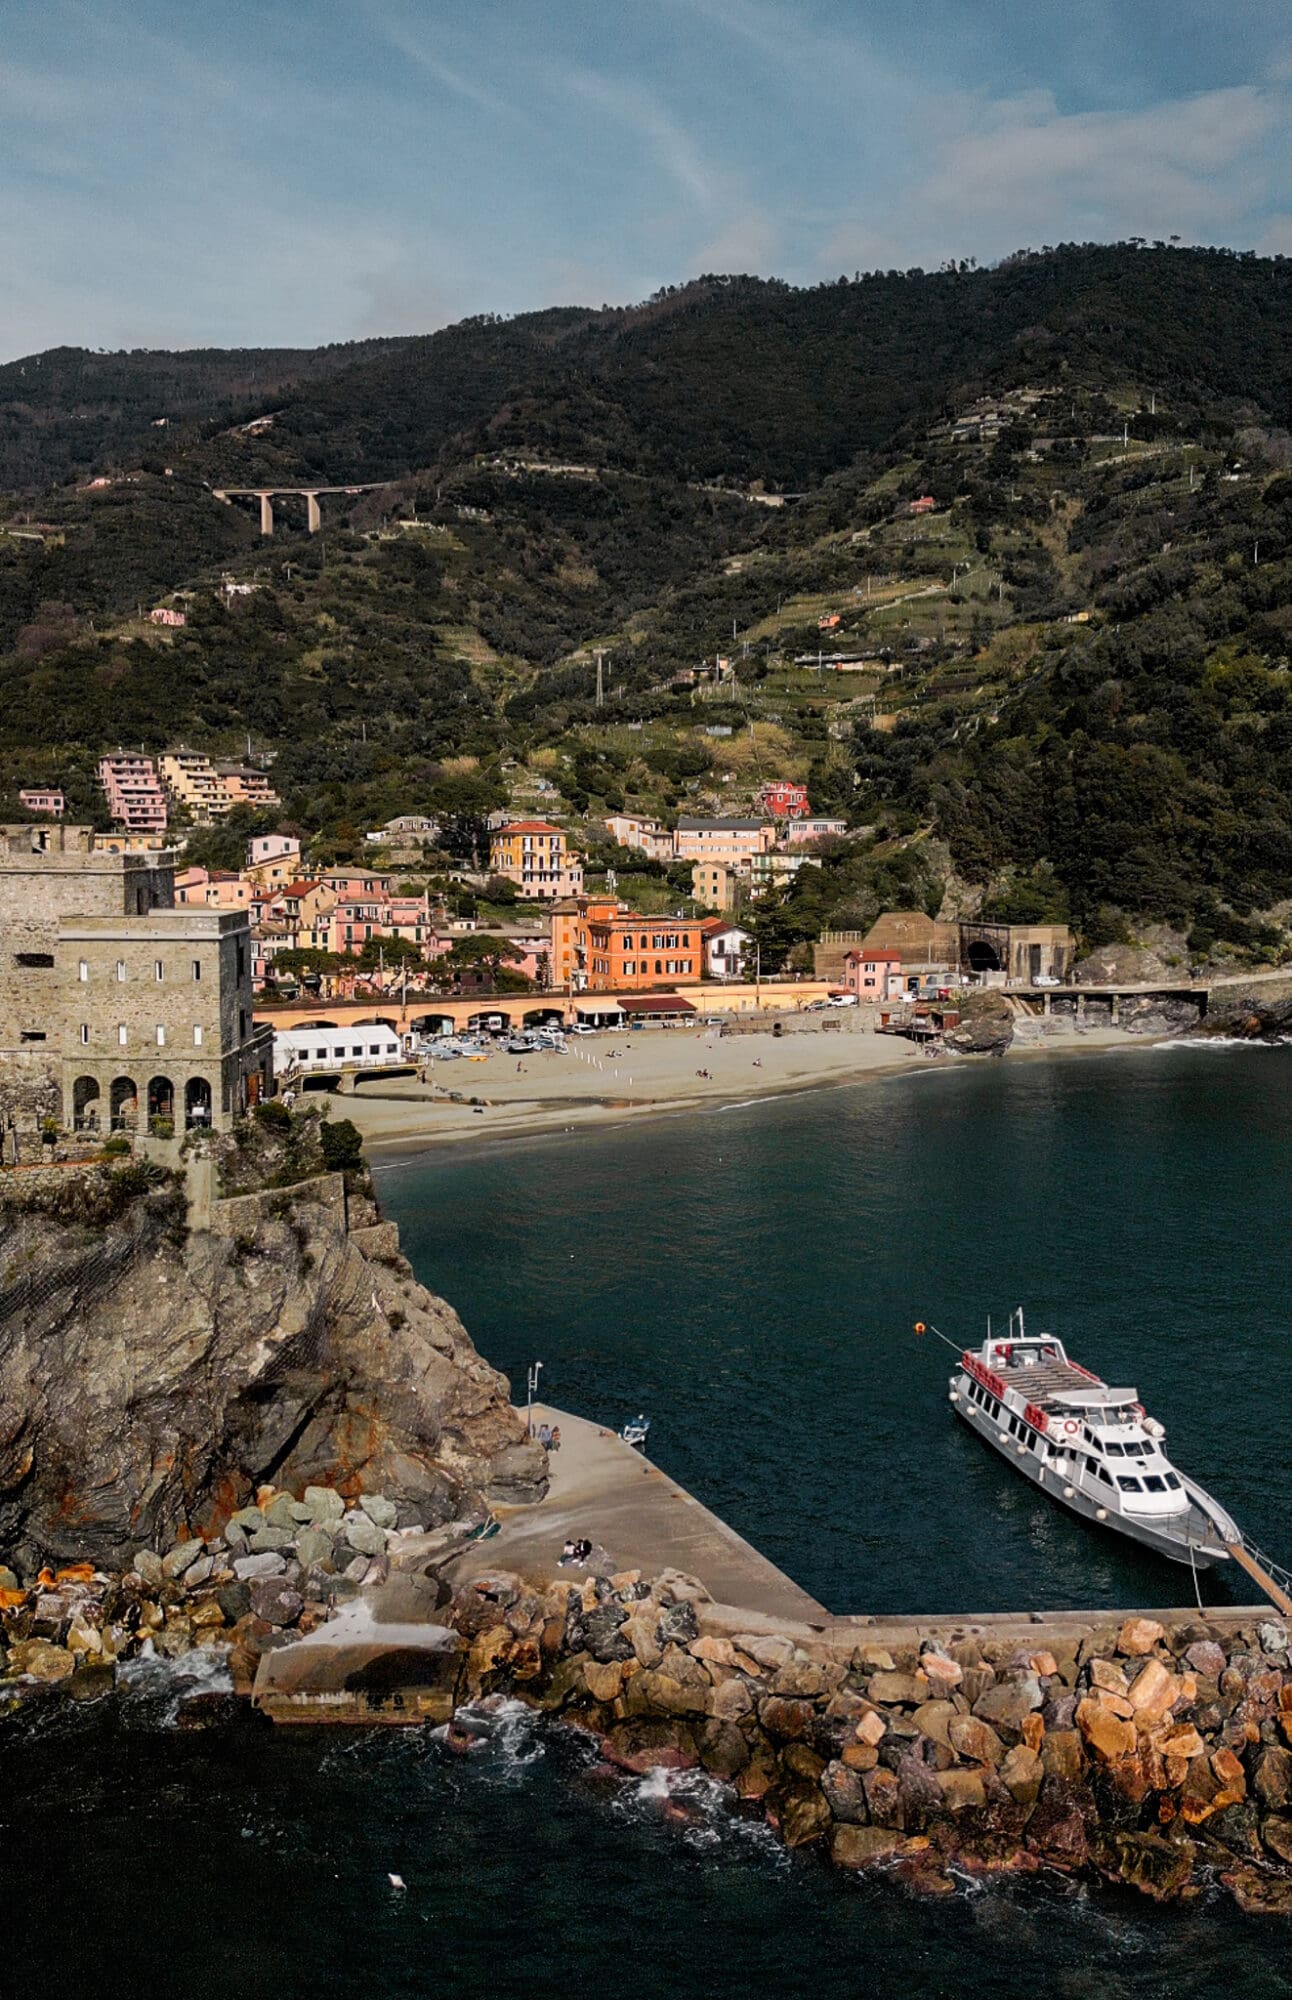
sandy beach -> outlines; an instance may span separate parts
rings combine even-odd
[[[722,1036],[717,1028],[658,1028],[572,1039],[566,1051],[429,1064],[425,1085],[413,1078],[376,1080],[333,1099],[333,1115],[352,1118],[371,1153],[458,1141],[578,1129],[716,1105],[988,1059],[923,1053],[902,1037],[873,1033],[866,1013],[811,1017],[786,1022],[781,1037],[764,1032]],[[1058,1021],[1026,1024],[1003,1060],[1014,1061],[1052,1054],[1145,1047],[1147,1039],[1106,1027],[1082,1030]]]

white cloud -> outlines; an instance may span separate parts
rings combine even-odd
[[[1205,238],[1241,226],[1258,201],[1270,148],[1277,150],[1287,123],[1287,101],[1273,91],[1247,85],[1158,104],[1136,113],[1062,113],[1046,94],[979,104],[970,116],[968,99],[950,105],[949,133],[934,151],[931,169],[899,193],[879,220],[868,210],[833,231],[820,255],[823,268],[862,261],[879,242],[903,248],[889,260],[899,262],[966,254],[993,256],[1026,243],[1127,236]]]

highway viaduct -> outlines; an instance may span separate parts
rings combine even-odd
[[[318,532],[321,526],[320,496],[328,494],[355,496],[366,491],[379,490],[391,482],[370,482],[356,485],[279,486],[238,488],[228,487],[211,489],[215,499],[227,504],[240,497],[253,498],[260,502],[260,532],[267,537],[274,533],[273,500],[290,497],[305,498],[307,531],[311,534]]]

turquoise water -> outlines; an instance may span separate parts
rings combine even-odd
[[[911,1331],[917,1318],[977,1342],[987,1316],[1024,1304],[1032,1330],[1057,1330],[1073,1355],[1111,1381],[1132,1384],[1168,1429],[1168,1449],[1272,1555],[1292,1558],[1292,1512],[1286,1479],[1290,1303],[1285,1225],[1292,1182],[1292,1049],[1193,1047],[938,1071],[560,1139],[423,1155],[379,1167],[380,1193],[420,1277],[459,1308],[480,1347],[522,1389],[529,1360],[543,1360],[542,1392],[554,1403],[615,1426],[642,1407],[653,1419],[652,1456],[835,1611],[871,1612],[1180,1604],[1191,1600],[1190,1573],[1072,1518],[1045,1499],[953,1418],[945,1398],[948,1351]],[[1216,1572],[1202,1579],[1206,1598],[1227,1601],[1228,1584]]]
[[[919,1315],[963,1331],[1020,1298],[1101,1371],[1137,1381],[1180,1455],[1272,1549],[1288,1554],[1285,1256],[1292,1052],[1216,1050],[1012,1066],[927,1076],[542,1145],[440,1155],[382,1169],[382,1192],[422,1276],[459,1303],[484,1351],[517,1374],[538,1354],[553,1398],[607,1420],[650,1409],[659,1459],[829,1602],[853,1608],[1170,1600],[1179,1578],[1052,1512],[948,1414],[942,1354],[908,1332]],[[64,1990],[110,2000],[355,2000],[581,2000],[626,1990],[684,2000],[919,1994],[923,2000],[1209,2000],[1292,1996],[1292,1925],[1244,1919],[1216,1889],[1170,1910],[1052,1879],[974,1885],[944,1899],[915,1898],[887,1877],[842,1878],[810,1853],[789,1854],[705,1778],[608,1782],[587,1743],[513,1709],[481,1720],[482,1748],[459,1759],[434,1731],[274,1729],[237,1704],[211,1729],[185,1730],[177,1699],[190,1676],[219,1685],[194,1659],[137,1670],[125,1695],[80,1708],[57,1700],[0,1727],[0,1999]]]

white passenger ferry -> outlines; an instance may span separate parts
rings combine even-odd
[[[1048,1495],[1083,1518],[1121,1532],[1162,1555],[1200,1569],[1234,1556],[1245,1544],[1237,1524],[1212,1496],[1172,1465],[1164,1450],[1164,1426],[1146,1414],[1135,1389],[1111,1387],[1068,1357],[1061,1341],[1052,1335],[1026,1336],[1021,1307],[1012,1316],[1005,1337],[989,1335],[978,1351],[965,1350],[950,1379],[949,1398],[957,1414]]]

